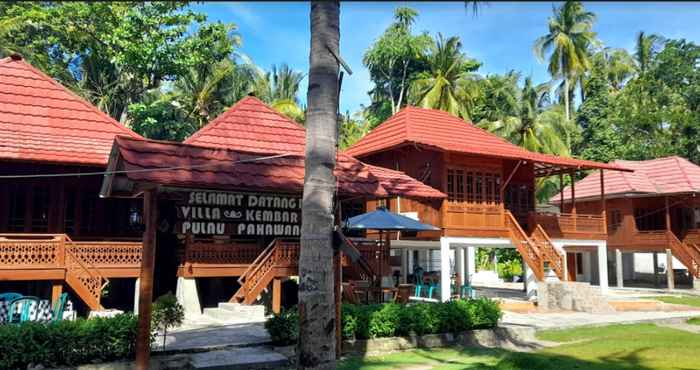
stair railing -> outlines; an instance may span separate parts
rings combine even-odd
[[[64,243],[66,273],[75,276],[76,278],[90,294],[99,307],[100,303],[101,293],[103,289],[109,282],[109,280],[103,276],[95,266],[90,266],[78,256],[78,254],[74,252],[75,245],[68,235],[62,233],[62,236]]]
[[[533,271],[537,279],[541,281],[544,279],[544,270],[542,254],[535,243],[533,243],[521,227],[510,211],[506,210],[504,214],[506,218],[506,222],[505,223],[509,230],[512,242],[515,244],[516,248],[523,257],[524,260]]]
[[[537,244],[545,260],[549,262],[551,266],[561,281],[565,280],[564,271],[565,255],[556,249],[548,235],[539,223],[535,228],[531,236],[531,240]]]

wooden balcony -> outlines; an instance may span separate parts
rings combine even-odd
[[[572,239],[605,240],[607,237],[605,218],[599,215],[562,213],[563,214],[545,213],[530,213],[529,225],[533,227],[539,224],[550,237],[557,239]]]
[[[140,269],[142,242],[110,241],[72,241],[66,234],[0,234],[0,280],[60,280],[65,278],[67,263],[70,259],[67,255],[72,255],[81,264],[90,270],[99,270],[100,275],[106,278],[129,277],[138,277]]]
[[[0,234],[0,280],[30,281],[37,280],[49,280],[62,283],[56,285],[61,291],[63,282],[69,285],[78,296],[92,309],[101,309],[100,301],[102,290],[110,278],[139,277],[142,256],[142,242],[104,241],[84,241],[74,242],[65,234]]]
[[[621,227],[611,231],[608,236],[608,247],[616,247],[629,250],[642,251],[662,251],[669,247],[668,232],[665,230],[652,230],[646,231],[628,230]]]
[[[444,201],[442,208],[442,221],[441,226],[444,230],[444,236],[451,236],[490,237],[508,237],[509,235],[507,226],[505,222],[505,210],[502,204],[457,202],[458,201]]]
[[[241,276],[263,251],[265,249],[253,244],[227,243],[219,243],[212,241],[198,241],[194,242],[188,241],[185,246],[184,254],[180,268],[178,270],[178,276],[187,277],[216,277]]]

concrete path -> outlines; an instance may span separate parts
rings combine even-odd
[[[690,311],[654,312],[618,312],[610,314],[594,314],[582,312],[558,312],[536,313],[528,313],[524,314],[511,312],[505,312],[500,325],[532,327],[539,330],[544,329],[560,329],[571,328],[579,326],[596,325],[625,324],[648,322],[654,322],[675,321],[680,322],[692,317],[700,317],[700,311]]]
[[[219,370],[223,369],[232,370],[239,369],[244,370],[285,368],[288,364],[288,358],[268,347],[260,347],[236,348],[225,350],[221,350],[192,354],[190,357],[190,368],[200,370]]]
[[[673,322],[669,323],[660,323],[659,326],[662,326],[672,328],[689,332],[697,334],[700,334],[700,325],[690,324],[689,324],[685,322]]]
[[[195,317],[188,317],[182,326],[168,333],[165,349],[168,352],[197,352],[209,349],[251,346],[269,343],[271,340],[262,322],[243,323],[237,322],[228,322],[217,320],[202,315]],[[162,338],[158,338],[154,351],[162,351]]]

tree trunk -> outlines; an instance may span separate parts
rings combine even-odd
[[[569,80],[567,75],[565,75],[564,78],[564,89],[565,89],[564,93],[565,113],[566,120],[569,121],[570,119],[570,112],[569,105],[570,107],[569,96]]]
[[[300,321],[298,351],[298,369],[331,369],[335,367],[335,325],[334,282],[332,236],[334,221],[333,211],[336,182],[334,171],[337,147],[338,78],[339,66],[330,49],[339,54],[339,2],[312,1],[310,14],[311,34],[310,63],[307,103],[305,176],[302,211],[301,247],[299,261],[299,313]]]

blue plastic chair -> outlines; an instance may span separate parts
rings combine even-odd
[[[428,288],[428,291],[427,298],[433,298],[433,295],[436,289],[439,291],[440,290],[440,286],[439,284],[431,283]]]
[[[62,320],[68,296],[68,294],[63,292],[60,296],[53,309],[51,321],[54,322]]]
[[[10,292],[8,293],[4,293],[0,294],[0,301],[11,301],[21,297],[24,295],[17,293]]]
[[[28,296],[24,296],[14,300],[10,302],[10,309],[8,312],[8,323],[20,323],[28,321],[32,321],[32,318],[30,318],[32,302],[35,306],[35,315],[38,315],[39,304],[40,300],[38,297]],[[20,312],[17,316],[18,307]]]
[[[476,297],[475,291],[473,287],[472,288],[469,284],[465,284],[461,286],[460,293],[461,297],[464,298],[475,299]]]
[[[415,292],[414,296],[417,297],[421,297],[421,294],[425,287],[426,288],[428,287],[423,284],[416,284],[415,288]]]

